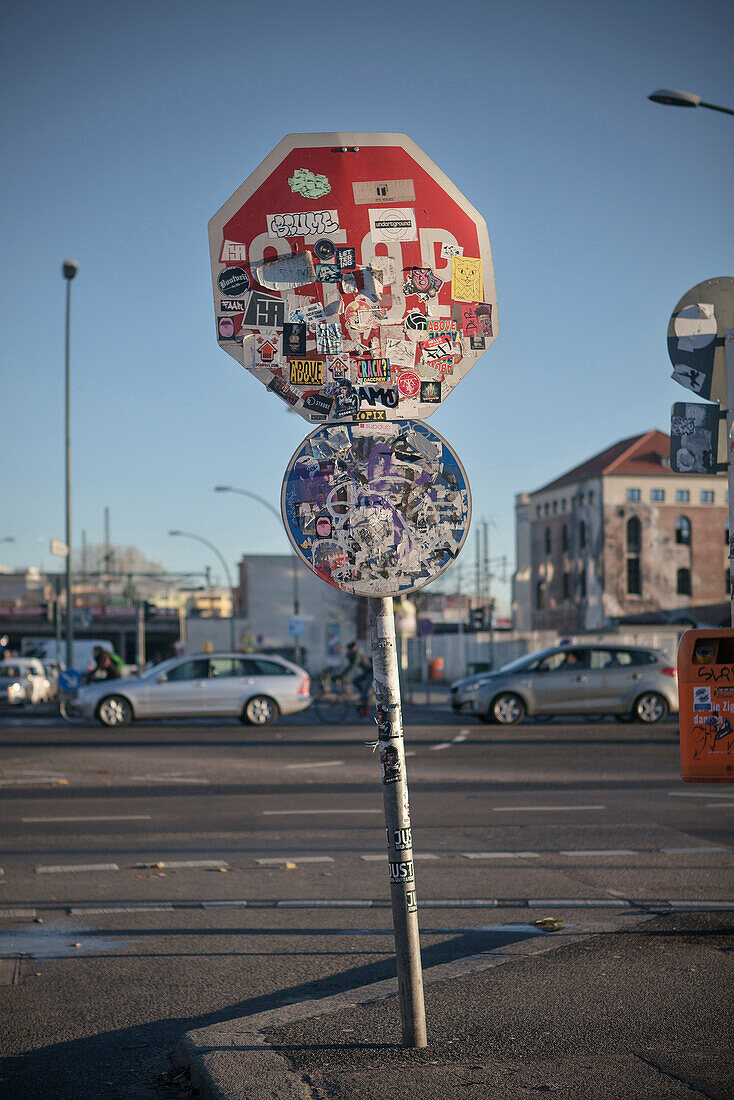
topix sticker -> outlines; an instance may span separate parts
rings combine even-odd
[[[370,231],[373,242],[389,243],[403,241],[418,241],[417,226],[414,209],[410,208],[369,209]]]

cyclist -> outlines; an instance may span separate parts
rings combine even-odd
[[[370,689],[372,681],[372,665],[370,660],[359,646],[356,641],[351,641],[346,648],[347,664],[340,674],[344,679],[351,678],[360,696],[360,713],[361,717],[367,717],[370,712],[369,701]]]

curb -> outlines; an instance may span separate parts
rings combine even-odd
[[[179,1041],[175,1054],[176,1066],[188,1068],[192,1082],[199,1091],[203,1100],[313,1100],[313,1091],[291,1068],[286,1059],[270,1046],[264,1034],[266,1030],[381,1000],[397,994],[397,978],[392,978],[312,1001],[303,1001],[185,1033]],[[642,914],[638,912],[615,915],[607,919],[585,923],[581,931],[570,926],[566,932],[538,933],[531,939],[503,946],[486,953],[463,957],[452,962],[439,964],[423,972],[424,985],[454,979],[528,957],[556,951],[593,937],[639,926],[658,917],[657,913]]]

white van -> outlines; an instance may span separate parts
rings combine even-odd
[[[72,643],[73,663],[73,668],[83,674],[87,673],[95,664],[93,650],[98,646],[113,654],[114,650],[112,643],[105,639],[80,639],[74,638]],[[21,650],[22,655],[37,657],[45,664],[57,664],[57,646],[56,639],[52,637],[26,637],[22,639]],[[61,641],[60,660],[61,668],[65,668],[65,657],[66,649],[65,640]]]

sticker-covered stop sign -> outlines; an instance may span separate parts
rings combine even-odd
[[[218,343],[286,404],[310,422],[346,422],[428,418],[447,397],[498,335],[497,306],[488,230],[483,217],[420,148],[404,134],[289,134],[213,217],[209,226],[217,337]]]

